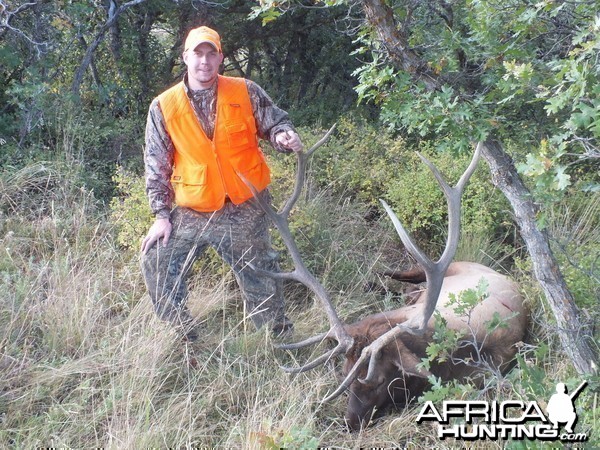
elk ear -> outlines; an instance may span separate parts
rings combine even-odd
[[[395,366],[406,374],[422,378],[427,378],[432,375],[429,371],[423,368],[419,368],[418,365],[421,362],[417,355],[405,347],[403,346],[399,350],[397,357],[393,361]]]

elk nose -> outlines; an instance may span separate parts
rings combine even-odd
[[[358,414],[353,412],[348,412],[345,416],[345,420],[346,424],[350,431],[360,431],[365,425],[363,418]]]

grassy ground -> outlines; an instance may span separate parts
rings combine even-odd
[[[27,214],[5,203],[0,232],[0,448],[109,448],[120,449],[208,447],[231,448],[314,448],[321,445],[339,448],[382,447],[431,448],[524,448],[518,443],[473,443],[437,440],[432,425],[416,425],[417,407],[391,413],[361,433],[348,433],[343,422],[345,397],[323,405],[320,400],[336,386],[338,365],[331,364],[295,377],[280,370],[279,364],[296,364],[292,357],[304,361],[310,357],[309,350],[294,356],[275,350],[267,332],[255,330],[245,318],[236,284],[225,268],[200,267],[193,279],[189,305],[205,330],[201,341],[192,345],[182,344],[170,328],[156,319],[142,282],[136,253],[123,251],[116,245],[111,224],[98,215],[91,194],[81,190],[64,191],[52,170],[29,179],[44,195]],[[372,224],[365,224],[345,205],[328,204],[318,210],[333,214],[316,215],[330,235],[322,241],[331,243],[317,254],[319,275],[334,294],[342,318],[357,318],[371,311],[394,307],[394,298],[365,294],[362,288],[382,254],[394,243]],[[577,378],[554,337],[549,311],[544,310],[534,283],[524,282],[525,293],[535,310],[531,344],[523,348],[521,365],[506,378],[492,381],[492,389],[468,394],[473,398],[547,400],[556,380],[576,383]],[[309,335],[327,326],[322,312],[301,288],[288,288],[288,301],[298,337]],[[585,409],[577,426],[589,431],[598,429],[597,395],[588,390],[576,403]],[[6,194],[15,204],[26,201],[13,190]],[[519,275],[523,281],[531,278],[525,263]],[[341,224],[331,216],[357,217]]]

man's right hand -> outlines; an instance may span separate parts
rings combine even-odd
[[[141,251],[144,255],[148,251],[151,246],[161,238],[163,238],[163,246],[166,246],[169,240],[172,229],[172,226],[169,218],[157,218],[151,227],[148,233],[142,242]]]

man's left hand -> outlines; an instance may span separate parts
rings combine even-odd
[[[278,133],[275,137],[275,140],[277,144],[286,149],[298,152],[302,151],[304,147],[298,134],[291,130]]]

